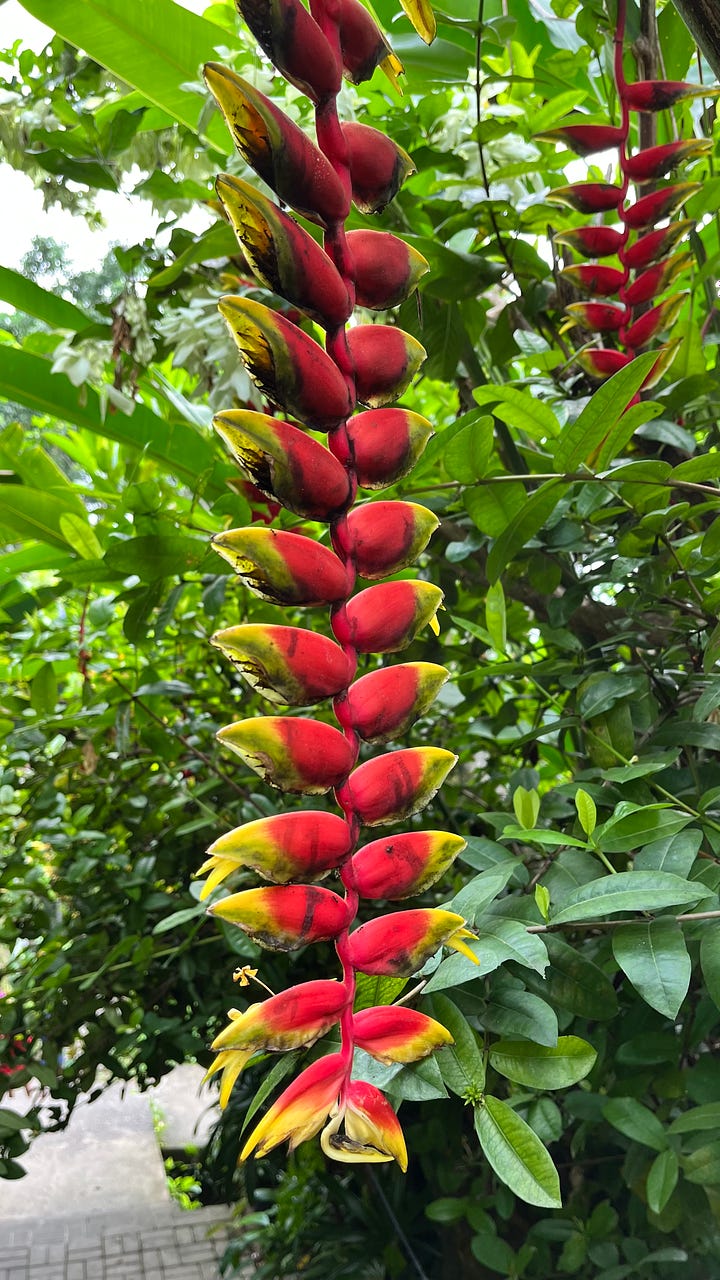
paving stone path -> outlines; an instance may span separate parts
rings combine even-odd
[[[95,1103],[78,1105],[65,1131],[41,1134],[21,1159],[27,1176],[14,1181],[0,1180],[0,1280],[218,1280],[232,1212],[229,1206],[206,1207],[183,1212],[171,1199],[149,1105],[151,1095],[113,1085]],[[175,1069],[154,1092],[156,1109],[161,1108],[166,1147],[180,1148],[192,1143],[202,1145],[213,1116],[208,1116],[208,1096],[197,1091],[202,1068],[189,1065]],[[23,1112],[29,1101],[20,1092],[2,1103]]]
[[[104,1215],[41,1220],[31,1226],[21,1219],[0,1224],[0,1280],[219,1280],[219,1265],[227,1240],[228,1207],[218,1206],[187,1212],[174,1208],[157,1210],[153,1215]]]

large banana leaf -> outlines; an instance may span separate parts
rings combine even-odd
[[[0,345],[0,396],[33,410],[88,429],[104,437],[141,450],[183,481],[191,483],[196,491],[211,497],[225,491],[224,477],[234,474],[231,467],[220,460],[209,434],[205,437],[186,423],[165,421],[141,403],[137,403],[131,415],[109,409],[104,414],[98,393],[86,385],[77,389],[64,374],[53,373],[48,360],[14,347]]]
[[[0,300],[9,304],[17,309],[44,321],[52,328],[79,332],[95,322],[73,303],[48,291],[21,273],[5,267],[0,266]]]
[[[203,100],[186,85],[200,78],[203,62],[217,60],[217,47],[226,47],[233,42],[232,33],[168,0],[21,0],[22,5],[32,16],[48,25],[67,41],[85,52],[179,122],[195,132],[199,131]],[[207,136],[226,153],[232,149],[226,127],[216,113],[208,125]]]

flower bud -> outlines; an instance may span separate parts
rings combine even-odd
[[[637,185],[657,180],[667,175],[678,165],[707,153],[713,145],[710,139],[685,139],[647,148],[626,159],[624,165],[626,175]]]
[[[353,1016],[353,1037],[355,1045],[385,1064],[414,1062],[426,1057],[437,1049],[453,1043],[453,1036],[442,1024],[415,1009],[391,1005],[365,1009]]]
[[[465,940],[474,936],[465,926],[464,917],[448,911],[436,909],[411,909],[386,915],[364,924],[350,935],[350,958],[354,967],[369,975],[409,977],[424,965],[440,946],[447,945],[477,963],[477,959]]]
[[[661,293],[673,282],[678,275],[692,263],[693,259],[691,254],[686,252],[680,252],[658,262],[643,272],[625,291],[625,301],[632,306],[636,306],[657,297]]]
[[[267,879],[280,884],[299,879],[317,879],[344,863],[350,852],[350,830],[342,817],[322,811],[302,810],[256,820],[231,830],[213,843],[207,851],[208,858],[196,874],[211,872],[201,894],[202,900],[230,874],[245,867],[251,868]]]
[[[347,688],[353,674],[353,667],[343,650],[326,636],[299,628],[264,624],[245,624],[215,632],[210,641],[225,654],[245,677],[249,684],[271,702],[296,706],[308,705],[336,695]]]
[[[639,230],[653,226],[658,222],[673,216],[677,209],[702,188],[700,183],[681,183],[662,188],[642,197],[624,210],[623,217],[626,226],[634,230]]]
[[[403,820],[424,808],[431,800],[457,761],[457,756],[443,748],[420,747],[400,750],[371,759],[354,770],[344,784],[335,790],[340,804],[350,803],[363,826],[383,825]]]
[[[407,1152],[400,1124],[392,1107],[378,1088],[362,1081],[352,1081],[347,1089],[344,1107],[340,1108],[321,1134],[321,1146],[326,1155],[340,1162],[351,1163],[370,1163],[396,1161],[404,1173],[407,1168]],[[345,1134],[338,1131],[344,1122]]]
[[[356,508],[348,515],[347,524],[348,539],[358,574],[368,580],[380,579],[401,570],[414,562],[426,546],[439,523],[434,513],[417,504],[392,500],[368,503]]]
[[[267,398],[277,403],[308,426],[320,430],[328,430],[339,425],[349,414],[352,408],[347,384],[339,369],[318,343],[278,313],[246,297],[227,295],[217,304],[228,325],[250,375]]]
[[[254,272],[266,286],[327,328],[344,323],[350,312],[350,304],[347,289],[331,259],[309,234],[271,201],[240,179],[229,175],[220,175],[216,181],[216,191]]]
[[[326,157],[287,116],[266,97],[247,82],[220,64],[208,63],[205,68],[205,78],[241,154],[246,161],[284,202],[310,219],[323,225],[344,219],[349,211],[344,186]]]
[[[258,944],[269,950],[291,951],[311,943],[331,940],[337,937],[348,924],[348,908],[344,900],[329,890],[315,886],[293,885],[256,888],[231,895],[211,905],[207,910],[210,914],[239,927]]]
[[[422,715],[432,703],[449,674],[445,667],[429,663],[419,662],[385,667],[371,672],[352,684],[347,694],[346,707],[352,728],[363,740],[376,743],[386,742],[403,734],[418,716]]]
[[[353,202],[361,213],[370,214],[381,212],[395,196],[407,177],[417,171],[410,156],[388,136],[367,125],[352,122],[341,125],[348,149]]]
[[[336,94],[341,86],[341,71],[336,57],[328,41],[318,25],[299,0],[236,0],[238,9],[261,47],[282,76],[316,102]]]
[[[585,372],[594,378],[601,379],[607,378],[631,362],[631,357],[620,351],[612,349],[587,347],[576,353],[575,358]]]
[[[343,984],[334,980],[316,980],[297,985],[250,1007],[230,1022],[213,1041],[212,1050],[259,1050],[286,1051],[301,1046],[311,1045],[335,1023],[348,1002],[348,993]]]
[[[358,653],[386,653],[400,651],[412,642],[425,625],[436,626],[435,616],[443,598],[442,590],[429,583],[418,581],[398,581],[368,588],[349,600],[346,610],[347,638]]]
[[[398,237],[386,232],[362,230],[348,232],[347,243],[353,255],[355,270],[356,301],[358,305],[374,310],[384,310],[399,305],[416,289],[418,282],[429,270],[428,263],[422,255]]]
[[[553,241],[558,244],[566,245],[586,257],[599,258],[616,255],[622,247],[624,242],[623,233],[613,228],[604,226],[590,225],[564,230],[553,235]]]
[[[338,557],[329,549],[302,535],[265,528],[252,527],[227,531],[212,538],[213,548],[228,561],[247,586],[263,599],[273,604],[310,606],[336,603],[346,599],[350,585],[347,571]]]
[[[396,326],[380,325],[364,325],[348,330],[348,342],[354,364],[357,396],[359,401],[374,408],[381,407],[400,397],[409,386],[426,356],[426,351],[416,339]]]
[[[228,410],[216,416],[213,421],[215,429],[229,447],[234,458],[262,492],[303,518],[328,522],[343,512],[351,499],[350,482],[346,470],[327,449],[297,428],[266,415],[246,410]]]
[[[607,303],[591,302],[579,302],[566,305],[565,309],[575,323],[586,329],[596,332],[613,332],[619,329],[627,312],[624,306]]]
[[[667,109],[682,99],[698,96],[717,96],[720,90],[686,82],[663,80],[644,80],[624,85],[623,96],[626,104],[630,110],[641,112],[655,112]]]
[[[415,831],[374,841],[358,850],[352,857],[352,865],[348,872],[348,878],[362,898],[399,900],[419,894],[438,880],[466,846],[466,841],[458,836],[440,831]]]
[[[621,334],[623,345],[632,351],[645,346],[661,332],[671,327],[678,315],[688,294],[684,292],[669,297],[642,315]]]
[[[402,66],[370,13],[358,0],[340,0],[340,40],[344,72],[348,80],[357,85],[371,78],[376,67],[389,63],[390,79],[402,72]]]
[[[621,187],[609,184],[588,182],[568,185],[553,190],[544,198],[549,202],[564,205],[584,214],[607,212],[618,208],[623,198],[623,191]]]
[[[317,720],[282,717],[254,717],[221,728],[216,735],[219,741],[240,756],[244,763],[271,785],[285,792],[294,792],[311,795],[320,794],[340,785],[347,777],[354,763],[355,751],[340,731]]]
[[[563,269],[560,274],[577,288],[601,297],[609,297],[616,296],[627,280],[627,272],[619,269],[595,264],[574,264]]]
[[[433,433],[431,424],[424,418],[403,408],[386,408],[357,414],[348,421],[347,430],[353,451],[358,484],[365,488],[380,489],[393,484],[411,471]]]
[[[623,128],[603,124],[569,123],[535,134],[537,140],[564,143],[578,155],[583,157],[620,146],[626,136]]]
[[[346,1073],[346,1066],[342,1054],[333,1054],[318,1060],[305,1069],[283,1092],[252,1132],[241,1152],[242,1162],[252,1155],[261,1157],[281,1143],[289,1140],[289,1150],[293,1150],[301,1143],[313,1137],[319,1132],[335,1102]]]
[[[678,241],[682,239],[694,226],[694,222],[690,220],[682,220],[647,233],[630,246],[626,248],[623,255],[625,263],[630,269],[642,269],[668,254]]]

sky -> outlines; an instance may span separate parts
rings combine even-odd
[[[40,193],[26,176],[4,164],[0,164],[0,189],[2,193],[3,229],[0,251],[0,265],[17,268],[36,235],[45,234],[68,246],[70,259],[77,270],[90,269],[101,262],[112,243],[132,244],[154,233],[158,220],[147,202],[108,192],[97,192],[96,205],[107,225],[102,230],[91,230],[84,220],[56,207],[45,212]],[[40,51],[51,36],[50,29],[30,16],[17,0],[6,0],[0,6],[0,49],[7,48],[19,37],[30,47]],[[200,14],[208,6],[209,0],[175,0],[183,7]]]

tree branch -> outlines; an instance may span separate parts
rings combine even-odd
[[[717,79],[720,80],[720,25],[718,21],[717,0],[674,0],[675,7],[712,69]]]

